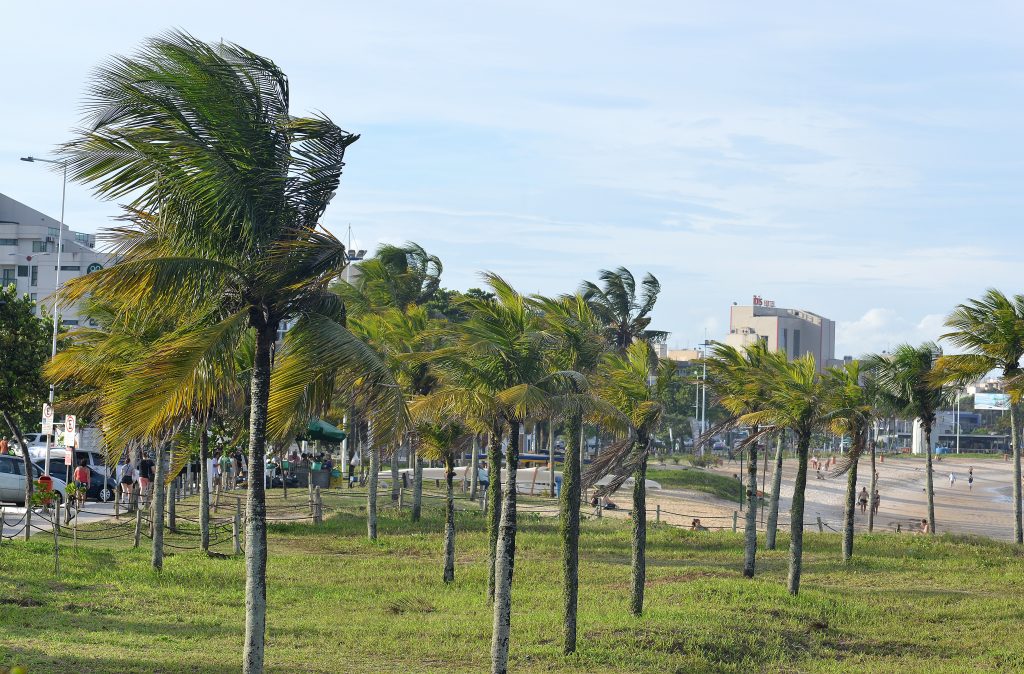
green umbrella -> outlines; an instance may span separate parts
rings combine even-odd
[[[308,423],[305,435],[307,440],[316,440],[333,443],[340,442],[345,439],[346,435],[343,431],[324,421],[320,420],[313,420]]]

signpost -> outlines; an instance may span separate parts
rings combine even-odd
[[[65,437],[65,465],[69,467],[73,464],[74,449],[75,443],[76,423],[76,419],[74,415],[66,415],[65,420],[64,439]]]
[[[54,412],[51,403],[44,403],[42,413],[42,432],[46,437],[46,441],[44,463],[44,473],[49,476],[50,460],[50,452],[51,438],[53,435],[53,426]]]

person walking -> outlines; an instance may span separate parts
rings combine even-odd
[[[77,490],[77,498],[79,511],[83,508],[86,500],[86,495],[90,482],[90,471],[88,467],[88,459],[82,458],[73,473],[73,480]]]
[[[951,487],[955,487],[956,477],[954,472],[950,472],[949,477],[950,488]]]
[[[119,478],[119,482],[121,486],[121,501],[123,505],[130,505],[131,501],[131,495],[135,482],[134,468],[128,459],[120,468],[121,474]]]
[[[231,473],[232,460],[227,451],[222,451],[219,461],[219,465],[222,489],[231,489],[234,481],[232,478]]]
[[[861,509],[863,515],[866,511],[867,506],[869,498],[869,493],[866,487],[863,487],[859,495],[859,502]]]
[[[873,514],[877,515],[879,510],[880,504],[880,494],[877,488],[874,492],[872,499],[872,508]]]
[[[149,496],[150,485],[155,478],[155,463],[146,454],[139,463],[139,481],[143,500],[147,500]]]

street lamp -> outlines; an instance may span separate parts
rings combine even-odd
[[[60,286],[60,272],[66,196],[67,170],[67,162],[63,161],[29,156],[20,159],[31,163],[40,162],[61,165],[63,173],[60,224],[58,232],[57,251],[57,257],[53,311],[53,321],[51,359],[55,357],[57,348],[58,318],[58,293]],[[44,471],[46,475],[50,475],[50,433],[47,437],[47,447],[44,460]],[[52,408],[54,402],[55,390],[54,385],[51,381],[49,388],[49,403]]]

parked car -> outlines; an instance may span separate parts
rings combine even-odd
[[[90,467],[90,483],[86,493],[86,498],[105,503],[111,501],[115,497],[116,481]],[[55,480],[64,480],[67,468],[63,462],[54,462],[51,456],[50,475]],[[40,459],[33,463],[41,475],[45,464]]]
[[[83,458],[86,459],[90,468],[104,475],[109,475],[108,469],[105,464],[105,456],[101,453],[89,450],[77,449],[74,452],[74,465],[77,466]],[[50,448],[51,475],[55,475],[65,479],[69,469],[65,463],[66,449],[61,447]],[[42,465],[45,461],[46,447],[41,447],[35,450],[30,447],[30,457],[34,463]],[[55,472],[54,465],[60,468]]]
[[[25,486],[25,467],[23,458],[9,455],[0,455],[0,502],[11,502],[24,507]],[[59,476],[53,478],[53,488],[62,503],[66,498],[66,484]],[[33,479],[37,480],[43,473],[42,469],[37,466],[33,465]]]
[[[45,451],[47,443],[47,436],[41,433],[24,433],[23,437],[29,448],[30,454],[35,451]]]

